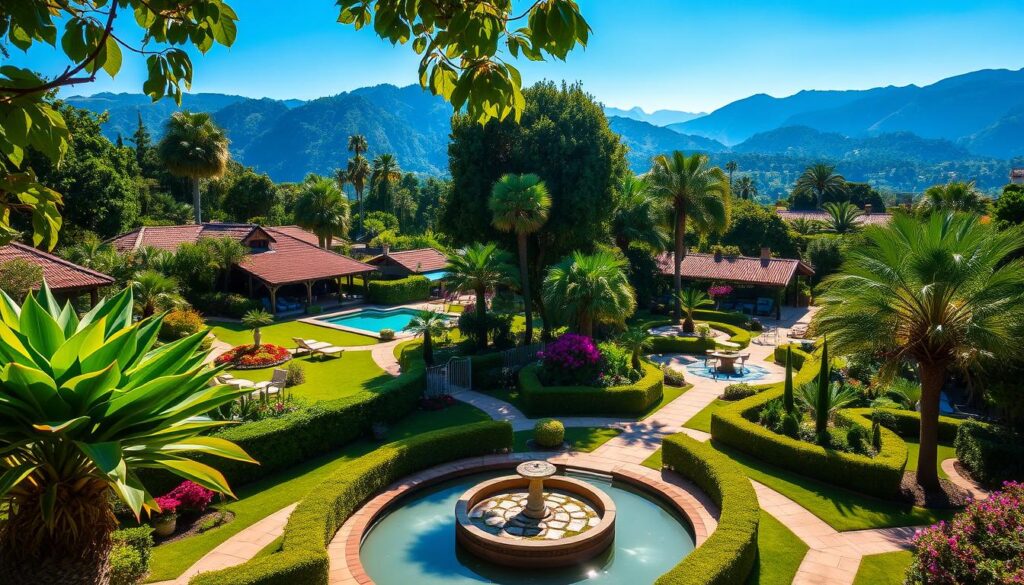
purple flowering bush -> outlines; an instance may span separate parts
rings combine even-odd
[[[601,354],[592,338],[574,333],[567,333],[546,346],[545,350],[537,353],[542,363],[540,374],[541,381],[546,385],[594,385],[600,374]]]
[[[919,584],[957,584],[961,583],[1014,584],[1024,583],[1024,483],[1006,482],[1001,491],[995,492],[986,500],[974,501],[948,523],[944,521],[918,533],[914,541],[916,548],[915,559],[908,570],[906,583]]]

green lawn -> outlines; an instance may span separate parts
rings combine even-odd
[[[719,398],[696,414],[683,425],[684,427],[709,433],[711,432],[710,427],[712,413],[723,406],[733,403]]]
[[[768,513],[761,511],[758,534],[758,557],[753,570],[747,581],[748,585],[788,585],[792,582],[797,570],[808,550],[808,546],[780,522]]]
[[[901,585],[904,581],[904,577],[906,570],[912,562],[913,556],[911,552],[904,551],[872,555],[863,557],[853,585]]]
[[[918,470],[919,452],[920,447],[919,441],[915,438],[904,438],[908,448],[908,459],[906,469],[908,471],[914,471]],[[938,453],[937,464],[939,477],[943,479],[949,479],[947,474],[941,469],[941,461],[956,457],[956,452],[953,446],[940,444],[938,447]]]
[[[276,511],[303,498],[305,494],[351,460],[374,450],[380,444],[367,440],[361,440],[347,446],[340,451],[301,463],[284,472],[235,489],[239,499],[225,506],[236,515],[232,522],[198,535],[154,548],[151,563],[150,582],[176,578],[209,551],[238,532]],[[388,432],[387,441],[393,441],[446,427],[490,420],[486,413],[466,404],[459,403],[442,411],[430,412],[418,411],[392,427]],[[272,547],[268,546],[264,553],[272,552]]]
[[[340,346],[356,346],[373,345],[379,342],[376,338],[300,322],[296,320],[288,320],[261,328],[262,340],[264,342],[291,348],[296,346],[293,337],[310,338]],[[217,321],[211,321],[207,324],[212,327],[212,333],[219,339],[234,346],[252,343],[252,335],[250,330],[244,327],[241,323]]]
[[[393,378],[385,372],[374,362],[370,351],[346,351],[340,358],[318,356],[314,358],[306,356],[295,358],[291,362],[302,364],[306,375],[306,380],[304,384],[288,389],[294,396],[313,401],[336,399],[363,391],[377,388]],[[273,373],[273,367],[254,370],[232,370],[231,373],[237,378],[247,379],[255,382],[269,380]]]
[[[671,402],[683,394],[692,387],[692,384],[687,384],[682,387],[669,386],[666,383],[663,388],[663,395],[660,401],[652,405],[650,409],[639,417],[640,420],[646,419],[654,414],[663,407]]]
[[[599,427],[570,427],[565,429],[565,440],[571,445],[574,450],[582,452],[592,452],[609,440],[621,434],[621,429]],[[528,451],[527,441],[533,437],[533,430],[526,430],[514,432],[514,451],[519,452]]]

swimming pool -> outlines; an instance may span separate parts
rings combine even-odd
[[[400,308],[391,310],[363,309],[350,313],[325,318],[320,321],[354,330],[369,332],[378,336],[382,329],[390,329],[399,334],[420,311],[413,309]]]

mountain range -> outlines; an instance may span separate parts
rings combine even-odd
[[[706,115],[664,109],[649,114],[641,109],[605,108],[611,127],[629,148],[629,163],[636,172],[647,170],[654,155],[673,150],[708,152],[714,161],[737,160],[742,172],[753,173],[768,194],[783,194],[803,165],[822,160],[834,162],[849,180],[870,180],[880,187],[900,191],[914,191],[952,177],[976,179],[984,189],[995,189],[1005,181],[1010,159],[1024,156],[1024,71],[984,70],[958,76],[925,86],[886,87],[844,91],[806,91],[780,98],[759,94],[731,103]],[[372,155],[394,152],[403,170],[428,175],[447,175],[447,148],[450,130],[450,105],[415,86],[378,85],[308,101],[261,99],[222,94],[187,94],[181,108],[210,112],[228,134],[235,159],[270,175],[275,181],[297,181],[310,172],[329,173],[347,160],[346,137],[357,132],[366,135]],[[154,103],[142,94],[101,94],[65,98],[71,105],[109,114],[103,130],[110,139],[130,137],[141,118],[157,138],[176,105],[169,99]]]

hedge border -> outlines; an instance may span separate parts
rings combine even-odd
[[[372,303],[384,305],[393,305],[428,300],[430,296],[430,281],[425,276],[415,275],[404,278],[391,280],[371,280],[367,286],[367,300]]]
[[[769,463],[816,479],[865,493],[889,499],[898,494],[907,460],[907,445],[894,431],[882,428],[882,449],[873,457],[826,449],[820,446],[773,432],[756,422],[757,414],[767,402],[782,397],[784,390],[784,381],[760,386],[761,390],[758,394],[722,408],[712,414],[711,433],[715,440]],[[794,376],[793,384],[797,386],[812,380],[820,368],[820,356],[794,349],[794,355],[800,354],[804,365]],[[857,424],[870,429],[870,420],[856,414],[839,411],[836,417],[849,424]]]
[[[644,376],[633,384],[600,388],[585,386],[544,386],[538,376],[540,365],[535,363],[522,368],[519,373],[519,384],[524,406],[531,417],[546,416],[609,415],[641,415],[663,397],[664,383],[664,373],[656,365],[644,362]]]
[[[702,354],[705,350],[714,349],[721,345],[712,338],[682,337],[668,336],[651,336],[651,350],[655,353],[685,353]],[[738,345],[740,350],[747,347],[751,344],[751,333],[739,326],[717,321],[698,321],[698,323],[706,323],[712,328],[729,335],[729,342]],[[670,320],[663,319],[645,322],[641,325],[646,329],[671,324]]]
[[[851,417],[858,417],[870,424],[873,412],[877,410],[890,416],[893,422],[892,426],[884,425],[901,437],[918,438],[920,431],[920,412],[893,408],[852,408],[842,410],[843,413]],[[938,441],[943,442],[954,442],[960,427],[966,420],[944,416],[940,416],[938,424]]]
[[[285,527],[281,551],[269,556],[255,558],[231,568],[200,574],[190,580],[191,585],[293,585],[297,583],[314,585],[327,584],[329,579],[328,545],[344,522],[371,496],[407,475],[449,461],[491,453],[512,447],[513,441],[512,425],[504,421],[489,421],[435,431],[386,445],[351,462],[309,492],[292,513]]]
[[[656,580],[655,585],[726,585],[746,582],[757,559],[757,540],[760,510],[756,495],[750,482],[740,469],[726,457],[706,444],[681,433],[664,438],[662,449],[662,463],[695,483],[719,506],[720,514],[717,527],[706,541],[672,569]]]

